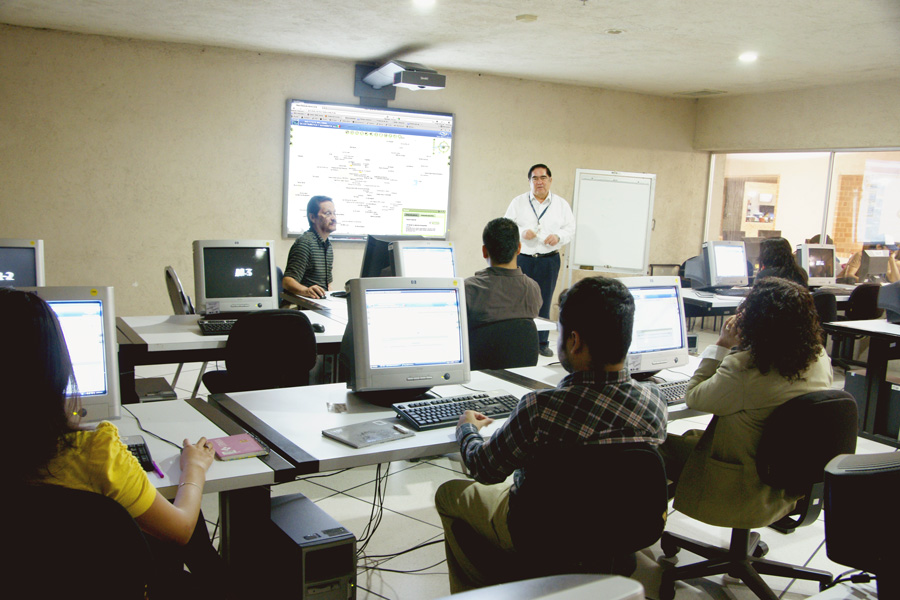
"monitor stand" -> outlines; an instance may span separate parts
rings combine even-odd
[[[417,388],[390,390],[380,390],[374,391],[354,392],[355,396],[373,405],[384,407],[389,407],[395,403],[408,402],[415,400],[422,400],[433,399],[433,397],[425,395],[433,388]]]

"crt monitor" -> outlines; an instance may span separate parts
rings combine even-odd
[[[411,277],[456,277],[455,259],[453,243],[448,241],[419,240],[417,241],[395,241],[390,244],[390,253],[394,276]]]
[[[0,286],[7,287],[33,287],[45,285],[43,252],[43,241],[30,239],[0,239]]]
[[[703,254],[708,275],[709,287],[721,287],[744,286],[748,285],[747,258],[743,241],[710,241],[703,244]]]
[[[82,421],[93,422],[120,418],[120,408],[119,375],[113,287],[37,287],[24,289],[36,294],[49,304],[59,320],[73,366],[81,412]]]
[[[422,236],[405,236],[373,235],[369,234],[367,238],[360,273],[360,278],[383,277],[394,276],[390,247],[391,243],[406,240],[423,240]]]
[[[197,313],[205,315],[238,313],[278,308],[277,280],[273,240],[200,240],[193,242],[194,274],[196,306]]]
[[[808,273],[808,286],[822,286],[834,284],[836,280],[835,265],[835,246],[826,244],[805,244],[798,245],[794,260]]]
[[[403,401],[436,385],[468,383],[470,376],[465,298],[462,280],[451,278],[392,278],[362,278],[349,281],[349,319],[341,349],[341,361],[348,368],[350,388],[355,392],[392,391],[384,397],[391,403]]]
[[[676,276],[622,277],[619,280],[626,285],[634,298],[635,306],[634,324],[631,344],[626,362],[632,374],[653,373],[663,369],[687,365],[689,352],[686,330],[686,321],[681,291],[680,278]]]
[[[865,249],[862,256],[859,270],[857,274],[858,280],[884,281],[889,269],[889,261],[891,257],[891,251],[887,249]]]
[[[900,323],[900,282],[896,282],[891,284],[882,286],[879,290],[877,298],[877,306],[885,310],[887,322],[895,324]]]

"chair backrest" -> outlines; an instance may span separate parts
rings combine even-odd
[[[281,301],[281,295],[283,291],[283,281],[284,275],[283,271],[280,267],[276,267],[276,272],[277,280],[276,284],[277,288],[277,297],[280,304]]]
[[[4,587],[9,590],[19,589],[23,597],[40,598],[62,598],[88,595],[92,598],[113,599],[143,599],[146,586],[151,582],[153,572],[151,551],[140,529],[125,509],[112,499],[96,493],[47,485],[28,485],[5,491],[7,521],[4,527],[4,542],[11,551],[4,559]],[[85,578],[92,581],[89,595],[85,591]]]
[[[598,557],[619,556],[632,553],[655,543],[663,532],[668,504],[667,485],[664,463],[655,447],[641,443],[565,447],[557,450],[540,448],[539,457],[526,464],[524,483],[510,499],[509,528],[517,551],[536,552],[543,559],[565,563]]]
[[[184,291],[180,281],[173,267],[167,266],[165,269],[165,279],[174,314],[178,315],[195,314],[195,310],[190,297]]]
[[[838,454],[851,454],[855,452],[857,437],[857,405],[852,395],[842,390],[825,390],[805,394],[790,400],[777,408],[765,423],[756,458],[758,475],[762,481],[773,488],[784,489],[794,495],[805,494],[812,485],[823,481],[825,465]]]
[[[300,386],[309,384],[310,369],[315,366],[317,357],[315,336],[309,320],[301,311],[277,309],[252,312],[242,316],[236,321],[229,334],[226,346],[227,389],[216,390],[210,389],[213,393]]]
[[[832,322],[837,320],[837,308],[836,297],[834,293],[826,290],[817,290],[812,295],[815,307],[821,323],[825,323]]]
[[[857,286],[851,293],[848,302],[848,307],[845,312],[845,320],[868,320],[880,318],[885,313],[883,309],[878,308],[877,304],[877,300],[881,285],[877,283],[865,283]]]
[[[536,365],[538,361],[539,344],[536,326],[532,319],[523,318],[491,322],[469,330],[469,344],[470,364],[472,370],[493,369],[501,369]]]

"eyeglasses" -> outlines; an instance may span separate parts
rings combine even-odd
[[[545,175],[543,176],[533,176],[529,179],[534,182],[542,181],[546,181],[550,179],[550,177]]]

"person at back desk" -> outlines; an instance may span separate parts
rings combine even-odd
[[[308,201],[307,216],[310,228],[295,241],[290,250],[282,284],[284,291],[300,296],[312,298],[324,298],[332,280],[333,252],[332,244],[327,238],[336,230],[336,216],[333,200],[326,196],[314,196]]]
[[[768,277],[778,277],[789,280],[806,287],[808,283],[808,275],[805,270],[798,265],[794,259],[791,244],[784,238],[780,237],[768,238],[761,242],[759,259],[760,269],[753,282],[758,282]]]
[[[468,325],[471,330],[483,324],[509,319],[537,317],[542,304],[541,290],[536,282],[524,274],[515,263],[521,248],[518,226],[511,219],[497,217],[485,226],[482,236],[483,242],[482,252],[489,266],[465,280],[465,287]]]
[[[872,244],[864,244],[864,249],[852,255],[841,274],[841,278],[848,283],[860,283],[859,272],[867,273],[869,269],[869,258],[865,255],[864,250],[884,250],[887,248],[884,244],[876,243]],[[898,264],[897,256],[900,252],[896,253],[891,253],[888,258],[888,265],[887,270],[884,274],[888,282],[892,283],[900,280],[900,267]]]
[[[460,417],[456,433],[464,463],[475,481],[457,480],[446,482],[437,490],[435,500],[445,533],[445,545],[452,593],[485,585],[487,575],[496,565],[473,563],[462,551],[454,536],[453,523],[461,519],[484,538],[484,542],[508,551],[513,550],[516,536],[530,534],[517,531],[512,523],[540,522],[540,515],[517,515],[516,510],[526,496],[528,466],[547,452],[567,447],[599,444],[644,442],[656,446],[666,438],[667,405],[655,384],[635,382],[624,363],[631,343],[635,301],[625,285],[615,279],[594,277],[581,280],[559,296],[558,349],[561,364],[569,373],[555,388],[531,392],[521,399],[505,423],[486,442],[478,432],[493,420],[475,411],[467,411]],[[603,465],[585,464],[585,471],[602,479]],[[514,471],[513,482],[499,485]]]

